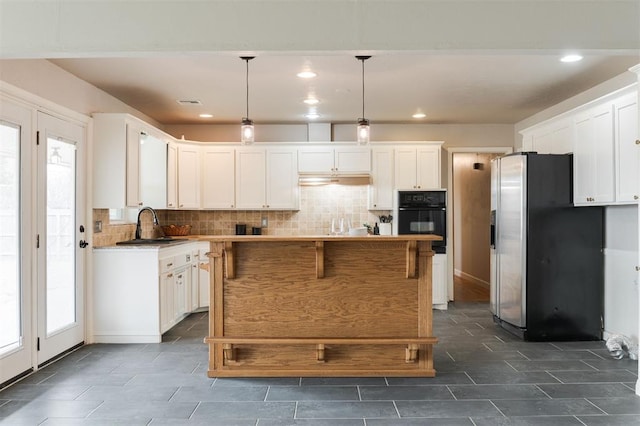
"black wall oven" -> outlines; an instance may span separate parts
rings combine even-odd
[[[429,191],[398,191],[398,235],[417,234],[433,234],[443,236],[443,241],[436,241],[432,242],[433,250],[437,253],[446,253],[446,190],[433,190]]]

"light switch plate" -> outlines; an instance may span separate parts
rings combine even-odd
[[[98,220],[94,222],[94,230],[93,228],[94,233],[98,233],[102,232],[102,221]]]
[[[266,217],[262,217],[261,222],[261,227],[263,228],[267,228],[268,226],[268,218]]]

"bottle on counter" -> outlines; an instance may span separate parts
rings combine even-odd
[[[373,235],[380,235],[380,232],[379,227],[377,222],[376,222],[373,229]]]

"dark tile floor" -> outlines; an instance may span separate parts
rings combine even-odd
[[[301,425],[305,426],[456,425],[640,425],[640,399],[633,391],[637,377],[637,363],[627,359],[615,360],[610,357],[602,342],[530,343],[519,341],[494,325],[486,303],[451,304],[449,311],[434,312],[434,332],[441,339],[435,350],[436,378],[314,378],[210,379],[206,377],[207,349],[201,340],[207,333],[207,313],[194,314],[165,334],[165,343],[133,345],[88,345],[0,392],[0,423],[11,425],[180,425],[269,426]]]

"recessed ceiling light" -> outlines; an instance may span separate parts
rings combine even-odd
[[[199,117],[204,118],[212,118],[213,116],[212,114],[204,113],[203,114],[199,114]]]
[[[559,60],[562,62],[566,63],[577,62],[583,59],[583,58],[581,55],[577,54],[569,54],[564,56]]]
[[[317,113],[315,112],[311,112],[306,114],[305,113],[305,117],[309,119],[316,119],[320,117],[321,116]]]
[[[418,119],[427,117],[425,116],[427,115],[421,112],[419,112],[414,114],[413,113],[412,117]]]
[[[309,70],[305,71],[303,71],[297,74],[297,75],[299,78],[308,79],[316,77],[318,75],[314,72]]]
[[[307,98],[306,100],[305,98],[303,102],[308,105],[317,105],[319,102],[319,100],[315,98]]]

